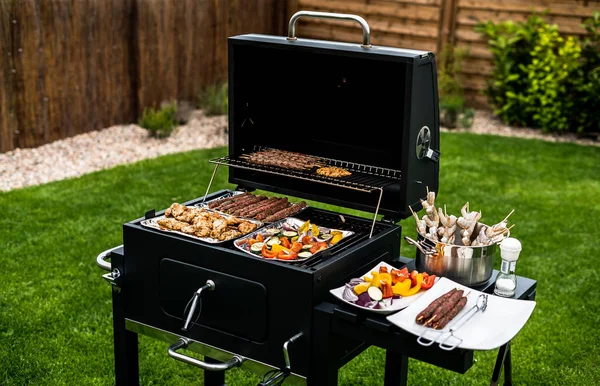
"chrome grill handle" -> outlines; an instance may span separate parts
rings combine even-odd
[[[189,326],[191,322],[194,313],[199,304],[200,306],[199,313],[201,312],[202,302],[200,297],[203,291],[207,290],[211,290],[211,291],[215,289],[215,283],[209,279],[204,286],[200,287],[194,294],[192,300],[191,299],[192,304],[188,313],[186,319],[185,323],[182,329],[184,331],[189,331]]]
[[[120,248],[124,246],[123,245],[119,245],[119,246],[112,248],[102,252],[97,256],[96,261],[97,264],[100,268],[110,272],[112,268],[110,263],[106,261],[110,256],[111,252]]]
[[[295,35],[295,25],[297,20],[302,17],[317,18],[344,20],[350,20],[355,21],[361,25],[363,32],[363,41],[362,48],[371,48],[370,39],[370,28],[365,19],[357,15],[325,12],[305,11],[297,11],[290,19],[288,27],[288,35],[287,39],[293,41],[297,39]]]
[[[244,358],[238,355],[234,355],[231,360],[223,363],[208,363],[201,360],[178,353],[177,350],[187,348],[190,344],[190,340],[183,338],[181,338],[168,348],[168,355],[174,359],[200,368],[207,371],[224,371],[232,368],[241,366],[244,360]]]

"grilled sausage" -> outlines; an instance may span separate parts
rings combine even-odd
[[[464,308],[467,303],[467,297],[463,296],[454,306],[454,307],[447,312],[443,317],[433,324],[433,329],[443,329],[460,311]]]
[[[235,209],[231,214],[235,216],[242,216],[242,214],[246,212],[257,208],[263,205],[267,202],[268,202],[268,197],[264,196],[260,196],[259,195],[260,199],[254,202],[250,203],[246,203],[246,205],[242,205],[239,207],[235,208]]]
[[[249,217],[248,214],[250,214],[256,210],[260,208],[267,207],[265,206],[270,205],[279,200],[279,198],[275,197],[271,197],[267,199],[262,201],[261,201],[254,205],[252,205],[243,209],[239,212],[238,216],[243,217]]]
[[[415,320],[417,324],[423,324],[426,320],[432,316],[435,310],[453,294],[459,289],[454,288],[453,289],[444,294],[440,296],[429,304],[426,308],[417,315]]]
[[[283,198],[282,200],[275,205],[271,207],[267,208],[264,209],[261,213],[257,214],[255,218],[258,220],[262,220],[267,217],[281,210],[290,206],[291,204],[288,200],[287,198]]]
[[[436,323],[450,311],[454,306],[461,298],[465,290],[457,290],[445,301],[440,304],[435,310],[432,315],[423,325],[427,327],[431,327],[435,323]]]
[[[282,219],[288,217],[292,216],[298,213],[307,206],[306,202],[302,201],[291,206],[292,207],[285,208],[265,218],[263,222],[274,222]]]
[[[274,200],[267,205],[259,208],[257,208],[245,214],[244,217],[253,218],[264,211],[274,206],[279,204],[283,199],[281,198],[275,198]]]
[[[245,207],[255,203],[263,200],[267,198],[263,196],[254,196],[249,199],[241,201],[239,201],[233,204],[226,209],[226,213],[230,214],[234,214],[235,211],[245,208]]]
[[[253,199],[255,197],[251,195],[250,195],[238,200],[234,201],[236,202],[229,203],[225,205],[219,206],[217,209],[220,211],[226,211],[230,209],[231,208],[236,207],[241,204],[249,201]]]
[[[215,209],[220,206],[223,205],[233,202],[249,195],[251,194],[248,192],[244,192],[244,193],[218,200],[213,201],[208,204],[208,208]]]

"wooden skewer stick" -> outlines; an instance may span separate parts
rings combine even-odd
[[[504,219],[502,222],[506,222],[509,217],[511,216],[514,211],[514,208]]]

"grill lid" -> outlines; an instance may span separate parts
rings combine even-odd
[[[370,35],[363,34],[363,45],[265,35],[248,34],[229,38],[229,154],[210,162],[229,167],[229,182],[248,188],[260,189],[389,216],[396,221],[410,216],[409,205],[417,208],[427,189],[438,192],[439,117],[435,57],[431,52],[374,46],[370,46]],[[352,174],[342,177],[329,177],[316,173],[323,166],[343,168]],[[255,156],[271,150],[284,150],[280,163],[263,162],[265,158]],[[314,157],[302,168],[289,168],[290,162],[297,158],[291,152]]]

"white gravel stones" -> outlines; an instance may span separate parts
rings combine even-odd
[[[481,110],[476,110],[473,123],[472,128],[468,129],[462,128],[449,129],[442,127],[441,130],[451,132],[470,132],[478,134],[486,134],[513,137],[530,138],[553,142],[568,142],[577,143],[582,145],[595,146],[600,146],[600,137],[595,140],[588,138],[580,138],[576,135],[572,133],[560,134],[544,133],[538,129],[513,127],[504,124],[501,120],[494,116],[491,111]]]
[[[35,148],[14,150],[0,155],[0,192],[83,175],[95,171],[167,154],[191,150],[227,146],[227,116],[206,117],[199,111],[195,111],[186,125],[180,126],[168,138],[162,139],[150,138],[146,130],[136,125],[120,125],[72,137]],[[468,131],[473,133],[532,138],[556,142],[574,142],[586,145],[600,146],[600,142],[589,139],[579,139],[573,134],[560,136],[543,133],[539,130],[524,128],[514,128],[505,125],[490,112],[477,110],[475,115],[472,129],[440,129],[455,132]]]
[[[95,171],[167,154],[198,149],[227,146],[227,116],[205,117],[197,110],[186,125],[178,126],[170,137],[162,139],[150,138],[146,130],[136,125],[120,125],[79,135],[50,143],[36,148],[18,149],[0,155],[0,192],[83,175]]]

